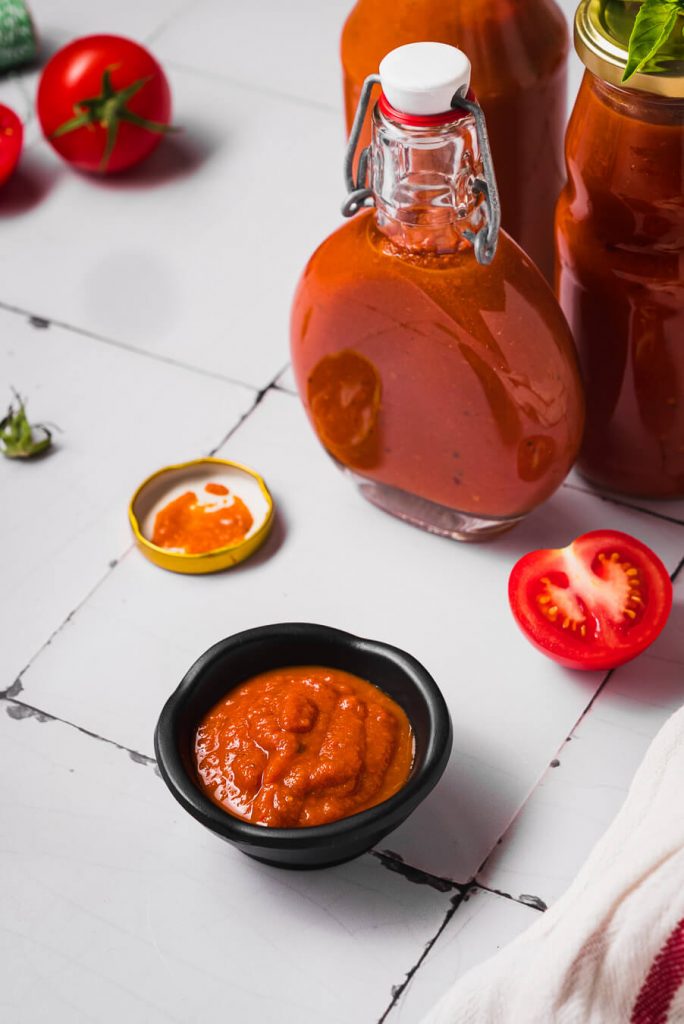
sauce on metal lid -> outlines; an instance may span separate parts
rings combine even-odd
[[[237,495],[231,495],[226,485],[210,482],[205,485],[204,491],[220,500],[213,502],[201,501],[194,491],[188,491],[171,501],[158,512],[155,519],[152,542],[159,547],[181,550],[187,554],[199,554],[227,547],[243,540],[253,525],[253,517],[248,507]]]

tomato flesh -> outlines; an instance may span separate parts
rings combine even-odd
[[[8,179],[13,172],[18,162],[22,147],[23,139],[23,126],[16,114],[9,108],[0,103],[0,186]]]
[[[532,551],[517,562],[509,578],[509,599],[515,619],[529,641],[545,654],[566,667],[590,670],[611,669],[636,657],[656,639],[667,621],[672,606],[672,585],[665,566],[649,548],[637,539],[617,531],[593,531],[578,538],[564,549]]]

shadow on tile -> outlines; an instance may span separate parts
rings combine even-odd
[[[659,638],[655,642],[646,652],[648,656],[666,661],[673,662],[674,678],[680,682],[684,681],[684,587],[680,587],[675,590],[675,598],[669,619]],[[677,600],[680,592],[682,597]]]
[[[471,880],[498,840],[502,829],[492,823],[501,819],[503,805],[517,809],[520,801],[515,782],[497,763],[496,749],[486,750],[486,743],[482,744],[481,757],[476,760],[458,752],[458,722],[455,721],[455,748],[445,774],[433,793],[412,813],[408,819],[378,845],[378,849],[396,856],[397,849],[405,863],[427,870],[441,878],[463,885]],[[454,820],[458,821],[458,829],[454,829]]]
[[[125,172],[108,176],[86,175],[95,184],[107,189],[120,190],[153,187],[165,184],[178,178],[186,177],[197,171],[213,154],[219,146],[225,146],[225,139],[219,139],[201,131],[199,126],[194,125],[186,130],[181,124],[177,133],[169,134],[147,160]]]
[[[278,504],[277,496],[272,493],[275,509],[274,521],[269,536],[259,550],[245,562],[241,563],[230,570],[232,574],[248,572],[253,568],[263,565],[276,555],[285,541],[287,534],[287,523],[282,511]]]
[[[41,202],[53,187],[65,170],[59,164],[46,162],[31,149],[23,153],[17,169],[0,191],[0,218],[20,215],[29,211]]]

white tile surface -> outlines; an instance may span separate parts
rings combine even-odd
[[[457,909],[454,915],[416,973],[407,985],[387,1019],[389,1024],[417,1024],[446,991],[467,971],[492,956],[535,922],[538,912],[513,901],[476,889]]]
[[[171,77],[176,103],[175,121],[184,131],[170,138],[135,172],[106,180],[74,173],[42,141],[30,150],[31,174],[43,184],[41,194],[2,224],[3,244],[0,254],[0,302],[262,388],[279,373],[289,359],[289,313],[294,286],[312,250],[339,221],[339,205],[343,193],[341,140],[338,115],[266,96],[192,73],[174,72]],[[36,252],[47,271],[36,287]],[[315,167],[308,155],[316,153]]]
[[[342,100],[339,42],[343,24],[353,5],[349,0],[262,0],[246,5],[236,0],[198,0],[167,25],[154,39],[155,50],[163,60],[204,71],[208,71],[274,94],[295,97],[303,102],[330,107],[341,112]],[[340,136],[345,132],[340,115],[336,119]]]
[[[28,120],[31,114],[31,105],[29,96],[23,86],[23,77],[17,72],[11,72],[0,76],[0,103],[11,108],[24,123]]]
[[[435,676],[451,708],[455,734],[454,752],[444,780],[429,800],[382,845],[429,872],[463,881],[471,877],[502,834],[583,711],[603,676],[566,672],[533,650],[517,630],[507,606],[507,577],[516,558],[536,546],[556,546],[589,529],[607,524],[636,534],[654,546],[672,569],[684,552],[683,528],[614,505],[606,523],[603,502],[592,496],[567,488],[511,534],[485,546],[460,545],[419,532],[380,512],[361,499],[318,447],[296,398],[273,390],[218,454],[251,464],[265,475],[278,504],[280,523],[262,555],[234,571],[210,578],[182,578],[158,571],[133,552],[111,575],[23,677],[26,701],[142,752],[152,754],[152,732],[162,704],[196,656],[217,640],[241,629],[274,621],[317,621],[397,644],[418,657]],[[90,667],[94,658],[101,664],[94,680]]]
[[[0,409],[4,411],[11,398],[10,385],[28,398],[27,411],[32,422],[50,421],[62,429],[54,431],[55,451],[35,462],[0,459],[0,530],[2,557],[0,597],[0,690],[6,689],[57,628],[107,572],[110,561],[121,555],[131,542],[126,512],[129,498],[144,477],[165,464],[202,455],[221,441],[255,400],[251,390],[180,369],[55,327],[36,328],[25,317],[0,310]]]
[[[550,768],[479,877],[487,886],[517,895],[522,892],[535,894],[549,904],[567,888],[594,845],[607,828],[623,802],[632,779],[650,743],[669,716],[684,703],[684,572],[680,572],[675,589],[675,601],[671,618],[659,640],[643,656],[614,672],[596,701],[558,753],[559,765]]]
[[[40,41],[40,56],[43,61],[57,49],[76,38],[99,33],[122,35],[142,43],[150,39],[173,17],[189,5],[194,0],[116,0],[115,4],[106,0],[64,0],[30,0],[29,4]]]
[[[289,872],[255,863],[206,831],[176,805],[151,767],[135,763],[123,752],[59,723],[8,717],[16,709],[0,702],[0,747],[3,751],[3,784],[0,793],[0,841],[3,884],[0,888],[0,1018],[8,1024],[79,1024],[86,1021],[101,1024],[193,1024],[210,1019],[278,1024],[284,1020],[312,1024],[342,1024],[377,1021],[391,1000],[391,988],[410,969],[439,928],[450,905],[448,896],[392,873],[368,855],[347,866],[316,872]]]

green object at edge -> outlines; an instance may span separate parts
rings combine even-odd
[[[23,0],[0,0],[0,72],[8,71],[34,60],[37,54],[37,40],[30,12]]]

